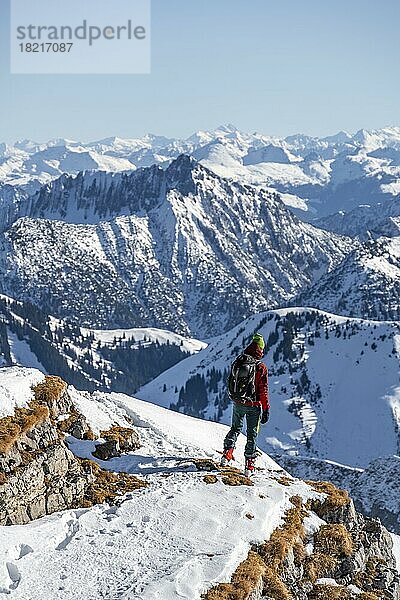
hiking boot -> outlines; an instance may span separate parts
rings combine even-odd
[[[226,466],[230,463],[229,462],[233,460],[233,453],[234,449],[233,448],[229,448],[224,450],[223,455],[221,459],[220,464],[222,466]]]
[[[253,457],[245,457],[245,471],[244,473],[246,477],[250,477],[254,472],[255,470],[255,466],[256,456],[251,456]]]

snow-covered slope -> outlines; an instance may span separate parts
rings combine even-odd
[[[21,408],[25,408],[33,398],[32,386],[38,384],[43,378],[43,374],[35,369],[16,366],[2,370],[0,378],[0,418],[14,413],[16,407]]]
[[[298,305],[314,306],[334,313],[365,318],[399,320],[400,316],[400,236],[390,238],[381,238],[365,242],[350,252],[340,264],[329,273],[325,275],[315,284],[295,298],[292,302]]]
[[[349,240],[300,222],[285,206],[276,195],[263,190],[222,179],[189,157],[182,155],[165,170],[155,166],[128,174],[89,173],[75,177],[63,177],[20,204],[15,224],[4,233],[0,249],[1,292],[18,299],[31,301],[48,313],[73,319],[81,325],[107,328],[152,326],[204,338],[228,329],[250,314],[284,302],[338,264],[353,244]]]
[[[201,458],[219,459],[218,449],[227,430],[225,426],[187,417],[121,394],[84,394],[71,390],[71,396],[77,408],[85,414],[94,431],[117,424],[126,425],[126,418],[132,419],[141,439],[142,447],[138,450],[106,462],[99,461],[104,468],[136,474],[147,480],[148,487],[128,494],[113,506],[102,504],[89,509],[70,510],[54,514],[23,526],[0,527],[0,592],[16,600],[54,600],[61,597],[66,600],[128,599],[133,600],[199,600],[201,594],[217,582],[228,581],[239,563],[246,558],[252,544],[263,542],[280,523],[283,513],[290,506],[289,497],[299,493],[305,499],[315,494],[302,482],[294,480],[291,486],[281,485],[276,479],[283,470],[264,454],[260,457],[253,485],[228,486],[221,481],[208,486],[203,480],[204,472],[196,470],[192,459]],[[68,443],[76,454],[92,458],[93,442],[80,441],[70,437]],[[241,466],[245,440],[242,435],[239,441],[237,466]],[[315,515],[308,520],[314,531],[321,522]]]
[[[284,452],[328,459],[353,466],[365,467],[374,458],[399,453],[400,396],[399,375],[400,332],[398,323],[348,319],[312,309],[294,308],[280,310],[254,316],[220,337],[212,339],[206,349],[176,365],[142,388],[137,395],[144,400],[156,399],[159,404],[187,413],[229,423],[231,408],[226,393],[226,379],[231,361],[240,353],[255,331],[261,331],[267,341],[266,363],[269,369],[271,421],[263,428],[259,439],[260,447],[269,452],[280,453]]]

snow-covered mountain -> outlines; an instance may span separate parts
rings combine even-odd
[[[294,304],[312,306],[338,314],[364,318],[400,320],[400,236],[390,238],[381,238],[366,242],[352,250],[338,266],[330,272],[322,276],[320,280],[293,300]]]
[[[153,326],[203,338],[225,331],[251,314],[285,302],[339,263],[352,246],[351,241],[299,221],[285,206],[276,194],[221,178],[188,156],[182,155],[165,170],[156,166],[140,169],[130,174],[87,173],[76,177],[64,176],[19,203],[15,210],[14,223],[2,236],[0,251],[1,291],[6,295],[35,304],[46,312],[62,318],[69,317],[81,325],[107,328]]]
[[[369,131],[361,130],[355,134],[340,132],[336,135],[320,138],[299,134],[281,138],[255,133],[244,133],[230,124],[211,131],[200,131],[183,140],[149,134],[139,139],[125,139],[114,137],[87,143],[60,139],[41,144],[27,140],[17,142],[14,146],[0,145],[0,184],[9,184],[27,189],[30,193],[63,173],[75,174],[83,170],[127,171],[156,164],[165,167],[182,153],[190,155],[221,176],[264,187],[272,187],[283,194],[289,194],[298,198],[296,212],[307,220],[325,216],[341,210],[348,211],[360,205],[383,202],[400,193],[400,127],[391,127]]]
[[[194,339],[186,338],[168,331],[150,328],[107,330],[90,330],[67,321],[60,320],[45,314],[36,307],[4,296],[0,296],[0,366],[21,365],[32,368],[37,368],[46,373],[57,375],[80,389],[92,391],[96,390],[134,393],[138,388],[181,360],[206,347],[205,343]]]
[[[400,194],[392,199],[373,206],[367,205],[361,205],[347,213],[342,211],[317,220],[314,224],[327,230],[335,232],[339,234],[362,239],[378,238],[383,236],[390,237],[395,237],[400,235]]]
[[[145,401],[155,397],[161,405],[189,414],[229,423],[232,409],[226,392],[226,380],[230,364],[246,345],[255,331],[260,331],[267,341],[265,361],[268,366],[271,404],[271,419],[259,438],[260,447],[267,452],[297,454],[331,460],[356,467],[366,467],[370,461],[379,457],[399,453],[400,400],[399,373],[400,341],[400,328],[398,323],[345,318],[311,309],[295,308],[279,310],[253,316],[222,336],[210,340],[208,347],[199,353],[184,360],[144,386],[136,395]]]
[[[17,438],[0,459],[7,467],[0,481],[2,496],[1,510],[11,510],[13,520],[0,528],[0,592],[16,600],[53,600],[62,596],[66,600],[128,599],[133,600],[212,600],[219,597],[258,598],[264,597],[287,598],[335,593],[352,600],[367,590],[383,591],[389,600],[398,599],[399,583],[392,540],[381,524],[356,513],[350,498],[336,489],[292,478],[263,452],[258,460],[258,468],[251,481],[239,473],[245,437],[240,436],[234,469],[218,469],[218,448],[228,428],[223,425],[198,420],[122,394],[82,393],[57,381],[58,391],[35,369],[0,369],[0,397],[8,400],[7,408],[1,411],[0,425],[14,420],[17,412],[28,415],[39,402],[37,388],[49,392],[40,399],[43,417]],[[106,444],[104,437],[114,432],[135,436],[137,446],[128,452],[122,450],[104,460],[91,454]],[[77,469],[83,486],[73,507],[67,497],[71,493],[63,461]],[[18,492],[23,483],[38,516],[26,519],[21,509],[27,499]],[[90,438],[67,432],[74,419],[90,428]],[[15,469],[12,459],[18,457],[24,461]],[[18,490],[12,497],[8,493],[15,483]],[[118,489],[123,483],[133,485],[129,490]],[[0,439],[4,442],[4,429],[0,430]],[[55,499],[54,488],[61,490]]]

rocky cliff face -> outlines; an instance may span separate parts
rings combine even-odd
[[[71,411],[72,404],[66,391],[66,385],[60,385],[58,393],[50,402],[50,406],[40,414],[36,406],[31,414],[32,422],[25,425],[20,432],[16,431],[15,441],[7,448],[3,447],[0,456],[0,525],[23,524],[42,516],[56,511],[78,506],[82,503],[86,487],[94,479],[89,469],[85,471],[82,464],[67,447],[57,426],[57,417]],[[10,430],[13,425],[10,418]]]
[[[77,438],[94,438],[84,417],[76,411],[69,396],[66,385],[59,377],[47,377],[44,383],[37,386],[36,398],[29,409],[17,409],[14,417],[7,417],[0,420],[0,525],[24,524],[43,516],[61,510],[94,504],[100,496],[96,496],[101,482],[100,470],[96,465],[78,458],[70,451],[64,440],[64,431],[69,432]],[[134,430],[115,427],[107,432],[103,432],[104,441],[100,441],[96,446],[95,455],[104,460],[140,446],[139,438]],[[121,481],[102,482],[106,484],[123,483],[121,477]]]

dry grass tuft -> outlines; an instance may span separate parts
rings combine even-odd
[[[222,481],[225,485],[234,486],[244,485],[251,486],[253,485],[253,482],[247,477],[240,473],[232,472],[228,472],[222,476]]]
[[[325,524],[320,527],[314,535],[314,545],[315,551],[332,557],[349,556],[353,553],[353,541],[351,535],[343,525],[339,524]]]
[[[112,503],[114,499],[127,493],[147,486],[148,484],[142,480],[132,475],[125,473],[114,473],[104,470],[93,461],[86,459],[82,459],[81,461],[86,471],[90,470],[95,477],[95,481],[89,485],[85,492],[85,497],[83,506],[88,507],[106,502]]]
[[[0,485],[3,485],[5,482],[6,484],[7,478],[5,474],[1,472],[0,475]]]
[[[310,556],[305,557],[304,564],[304,579],[305,579],[313,583],[319,578],[328,577],[336,567],[338,563],[337,559],[324,553],[315,552]]]
[[[282,485],[287,486],[287,487],[291,485],[292,484],[294,480],[291,478],[285,475],[280,476],[282,477],[272,477],[272,479],[273,479]]]
[[[203,477],[203,481],[207,484],[213,484],[217,482],[218,480],[217,476],[215,475],[206,475]]]
[[[51,409],[53,404],[62,394],[67,388],[67,384],[58,376],[54,376],[46,375],[43,381],[38,384],[32,388],[34,392],[36,400],[41,404],[45,404]]]
[[[309,508],[318,514],[321,518],[328,513],[336,510],[341,507],[346,505],[351,501],[347,491],[336,488],[332,483],[323,481],[306,481],[306,483],[312,487],[316,491],[320,493],[326,494],[326,498],[322,500],[316,499],[310,499],[307,504],[307,508]]]
[[[7,454],[18,440],[26,433],[42,423],[49,417],[49,409],[35,400],[30,402],[29,408],[17,408],[13,416],[8,416],[0,419],[0,454]]]
[[[379,572],[377,568],[378,565],[383,563],[382,559],[378,558],[369,558],[367,562],[365,571],[357,573],[354,578],[354,583],[361,589],[369,588],[370,590],[372,589],[374,594],[379,598],[385,597],[379,590],[375,590],[374,587],[375,580],[379,577]]]
[[[299,549],[303,547],[303,542],[305,535],[303,520],[307,513],[303,508],[302,501],[299,496],[294,496],[290,499],[294,507],[287,510],[283,518],[284,523],[279,527],[273,531],[268,541],[261,545],[259,551],[264,560],[265,564],[276,573],[281,573],[283,569],[285,559],[291,550],[299,560],[303,550]]]
[[[196,458],[192,460],[197,470],[204,471],[212,471],[219,470],[219,467],[212,459]]]
[[[319,585],[321,584],[315,586],[308,596],[309,600],[350,600],[351,596],[349,591],[345,588],[341,586],[325,585]]]
[[[372,592],[363,592],[363,593],[357,596],[357,600],[380,600],[385,597],[381,591],[379,595],[377,595]]]
[[[239,565],[233,575],[230,583],[223,583],[215,586],[207,592],[202,595],[202,600],[246,600],[254,590],[260,580],[266,574],[266,568],[261,558],[257,553],[250,551],[247,558]]]
[[[68,433],[73,425],[80,417],[80,414],[74,407],[67,418],[57,423],[57,428],[64,433]],[[97,439],[90,427],[83,435],[83,440],[93,440]]]
[[[121,447],[124,447],[134,431],[133,429],[119,426],[114,426],[106,431],[101,431],[100,436],[106,440],[118,441]]]
[[[264,588],[269,598],[273,598],[275,600],[291,600],[292,597],[289,591],[285,585],[274,570],[268,567],[267,568],[264,577]]]

